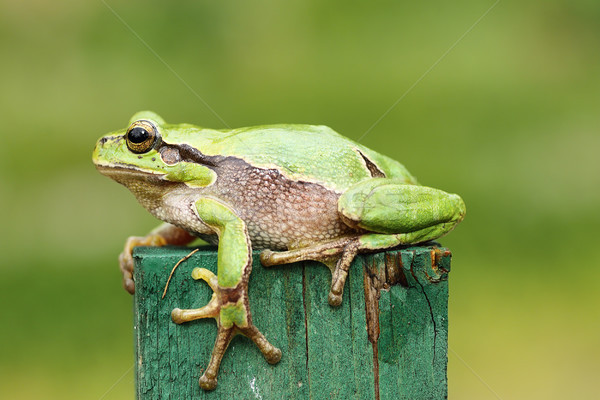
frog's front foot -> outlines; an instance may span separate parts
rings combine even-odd
[[[123,276],[123,286],[125,290],[131,294],[134,294],[135,290],[135,286],[133,278],[133,273],[134,269],[132,253],[134,248],[140,246],[163,246],[166,244],[166,240],[160,235],[152,233],[144,237],[132,236],[127,238],[123,251],[119,256],[119,266]]]
[[[205,390],[213,390],[217,384],[217,376],[221,361],[228,346],[234,336],[240,333],[250,338],[258,347],[269,364],[274,364],[280,361],[282,355],[281,350],[273,346],[252,323],[244,288],[240,287],[232,288],[223,288],[218,285],[218,277],[208,270],[203,268],[195,268],[192,273],[192,277],[197,280],[201,279],[207,282],[214,292],[212,297],[208,304],[202,308],[184,310],[176,308],[171,312],[172,320],[178,324],[202,318],[215,318],[218,325],[218,332],[209,364],[199,381],[200,386]]]

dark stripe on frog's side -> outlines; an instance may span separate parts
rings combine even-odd
[[[160,153],[164,150],[177,150],[181,159],[177,161],[191,162],[201,164],[210,167],[217,167],[222,162],[227,159],[234,159],[244,161],[240,158],[229,156],[207,156],[195,148],[186,144],[170,144],[162,142],[157,149]],[[364,162],[366,167],[369,171],[371,177],[386,177],[386,174],[370,159],[362,152],[358,149],[354,149],[360,155]]]
[[[157,151],[162,154],[164,151],[175,150],[179,153],[179,161],[189,162],[196,163],[204,165],[208,167],[216,167],[219,161],[226,157],[220,156],[209,156],[205,155],[198,150],[189,145],[183,144],[174,145],[162,142],[158,147]]]
[[[380,177],[385,178],[386,176],[384,172],[371,160],[364,154],[359,150],[357,148],[356,150],[360,155],[364,161],[371,175],[371,177]]]

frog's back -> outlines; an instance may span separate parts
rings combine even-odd
[[[339,134],[327,126],[301,125],[272,125],[236,129],[224,132],[211,139],[210,145],[198,146],[206,155],[221,155],[241,158],[255,167],[279,170],[286,177],[293,180],[301,180],[319,183],[338,192],[342,192],[355,183],[374,176],[384,176],[403,180],[409,184],[417,184],[416,180],[402,164],[365,147]]]

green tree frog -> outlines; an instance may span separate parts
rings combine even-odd
[[[217,339],[208,366],[200,379],[200,386],[205,390],[215,389],[220,362],[233,336],[242,333],[257,345],[269,363],[278,363],[282,352],[270,343],[253,323],[248,298],[248,283],[252,262],[252,248],[261,249],[260,259],[264,267],[314,259],[331,268],[332,280],[328,300],[331,306],[340,305],[350,264],[358,253],[375,251],[433,240],[449,232],[465,217],[465,205],[460,196],[420,185],[402,164],[342,136],[326,126],[298,125],[274,125],[225,130],[208,129],[188,124],[169,124],[153,112],[145,111],[134,115],[127,129],[114,132],[99,139],[93,152],[93,161],[100,172],[127,187],[147,210],[165,223],[144,237],[129,237],[119,258],[125,289],[134,293],[132,249],[136,246],[184,245],[199,237],[218,246],[217,275],[206,269],[196,270],[194,278],[205,280],[215,293],[211,301],[200,309],[171,311],[173,322],[180,323],[202,318],[215,318],[218,325]]]

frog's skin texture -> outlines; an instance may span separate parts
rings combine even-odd
[[[195,270],[193,278],[206,280],[215,293],[207,306],[196,310],[173,310],[172,318],[177,324],[201,318],[216,318],[218,333],[209,365],[200,380],[200,387],[209,390],[215,388],[221,359],[232,337],[240,332],[253,340],[271,364],[281,359],[281,351],[272,345],[253,324],[248,300],[247,289],[252,262],[252,248],[262,249],[261,262],[266,266],[290,263],[302,260],[315,260],[326,264],[333,271],[329,302],[334,307],[341,303],[344,285],[351,262],[358,253],[381,250],[396,246],[430,241],[448,233],[465,217],[465,204],[459,196],[419,185],[414,177],[399,163],[350,140],[323,126],[297,125],[271,125],[229,130],[208,129],[186,124],[168,124],[153,112],[141,112],[133,116],[129,128],[109,134],[98,141],[93,153],[93,161],[101,173],[126,186],[149,212],[165,223],[144,237],[129,237],[120,258],[125,289],[134,292],[132,250],[136,246],[162,246],[168,244],[188,244],[198,236],[218,246],[218,275],[204,269]]]

